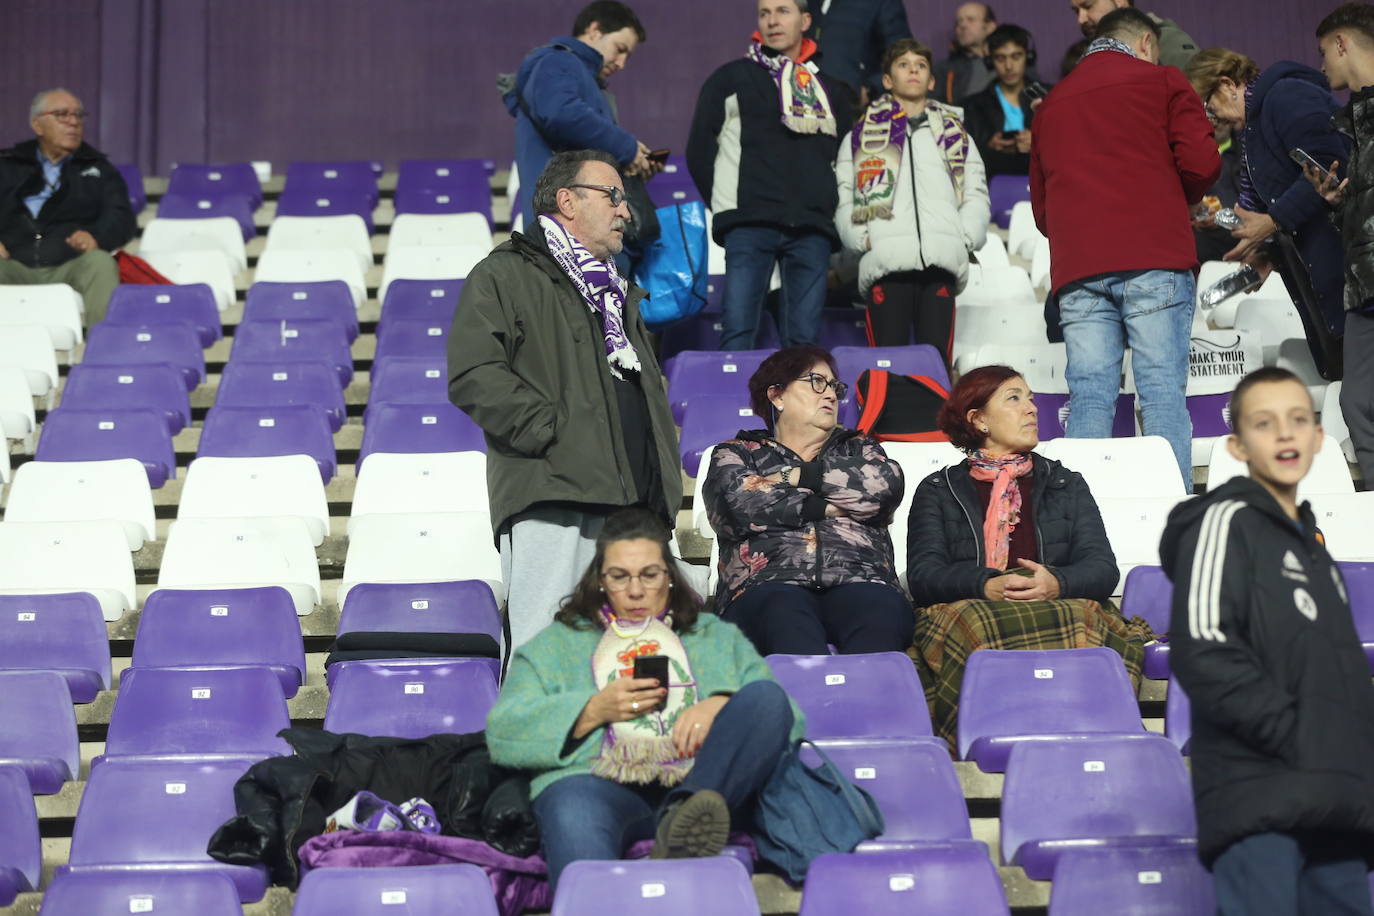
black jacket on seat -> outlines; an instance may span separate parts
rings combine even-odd
[[[985,513],[966,461],[928,475],[917,487],[908,519],[907,579],[914,606],[923,607],[965,599],[983,599],[985,582],[1004,573],[986,566],[982,529]],[[1059,581],[1061,598],[1105,599],[1114,592],[1120,574],[1094,498],[1081,475],[1033,451],[1033,517],[1038,548],[1037,561],[1049,567]]]

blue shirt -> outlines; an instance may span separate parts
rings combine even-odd
[[[60,184],[61,169],[70,157],[70,154],[62,157],[56,162],[51,162],[39,147],[36,154],[43,173],[44,183],[43,189],[36,194],[26,197],[24,201],[32,216],[36,218],[47,200],[53,195]]]
[[[1002,108],[1004,116],[1003,131],[1008,132],[1018,132],[1025,129],[1025,120],[1024,113],[1019,103],[1014,105],[1008,102],[1000,87],[995,88],[994,93]]]

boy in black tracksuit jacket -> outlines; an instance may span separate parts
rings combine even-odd
[[[1173,582],[1171,668],[1192,702],[1192,776],[1198,816],[1200,858],[1214,874],[1219,914],[1371,913],[1367,868],[1374,859],[1374,685],[1353,624],[1342,574],[1320,541],[1309,506],[1296,501],[1297,489],[1323,439],[1305,386],[1288,371],[1267,367],[1245,377],[1232,397],[1231,454],[1249,464],[1250,476],[1233,479],[1203,497],[1183,503],[1172,512],[1159,549],[1164,568]]]

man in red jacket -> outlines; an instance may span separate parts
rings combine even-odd
[[[1069,437],[1110,438],[1125,344],[1130,346],[1145,435],[1163,435],[1174,449],[1187,490],[1191,493],[1191,425],[1185,399],[1197,260],[1188,212],[1217,178],[1221,165],[1211,126],[1196,94],[1178,69],[1158,66],[1159,29],[1145,14],[1127,6],[1101,18],[1095,39],[1077,68],[1041,103],[1034,122],[1030,176],[1032,204],[1037,225],[1051,243],[1051,289],[1057,298],[1067,354],[1066,378],[1070,390]]]

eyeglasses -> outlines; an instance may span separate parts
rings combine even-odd
[[[661,588],[668,580],[668,570],[662,567],[650,567],[636,575],[617,569],[602,574],[602,578],[608,590],[616,592],[623,591],[629,587],[631,580],[637,579],[645,590],[655,590]]]
[[[843,400],[848,391],[848,385],[837,379],[828,379],[818,373],[809,373],[798,378],[799,381],[809,381],[812,391],[818,394],[823,394],[828,387],[834,391],[837,400]]]
[[[58,109],[39,113],[38,117],[51,116],[60,121],[65,121],[72,120],[78,122],[82,122],[88,118],[88,112],[83,109],[74,110]]]
[[[602,185],[586,184],[572,184],[567,187],[604,191],[608,195],[610,202],[613,207],[619,207],[626,200],[624,190],[619,187]]]

